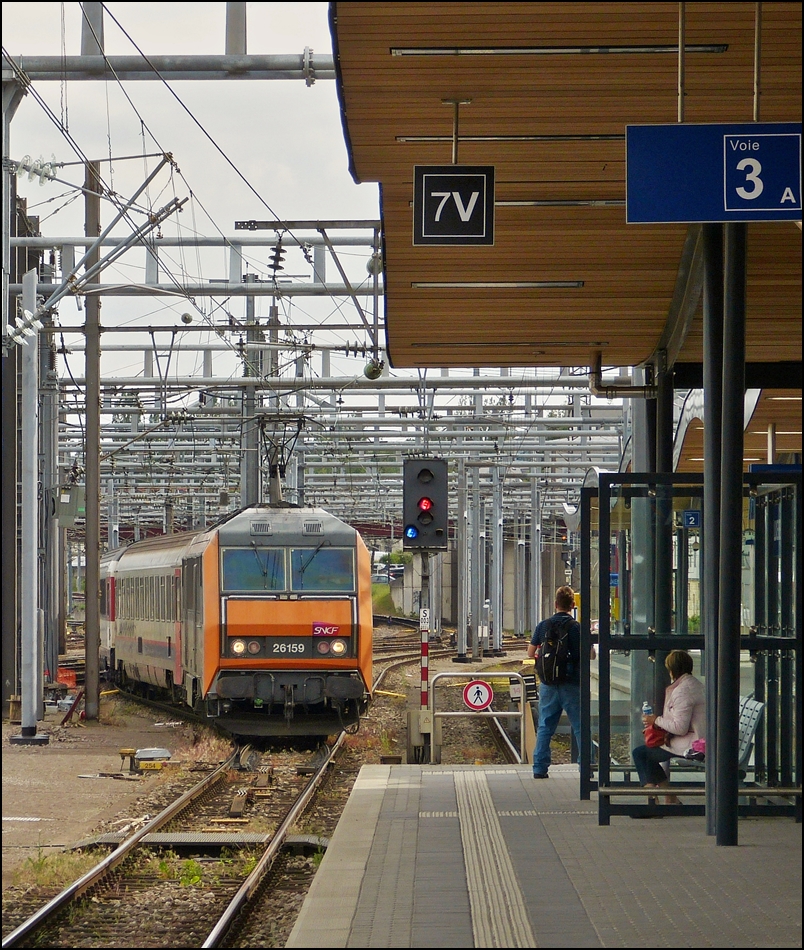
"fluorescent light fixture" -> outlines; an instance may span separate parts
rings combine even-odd
[[[584,281],[464,281],[434,281],[430,282],[418,281],[411,281],[411,287],[417,289],[531,289],[580,288],[584,286]]]
[[[579,207],[583,206],[596,207],[623,207],[627,204],[624,199],[516,199],[514,200],[495,200],[494,207]],[[413,208],[413,201],[409,201],[409,207]]]
[[[548,200],[530,199],[520,200],[495,200],[495,207],[572,207],[581,206],[604,207],[624,207],[627,202],[623,199],[553,199]]]
[[[492,348],[497,347],[504,348],[521,347],[528,348],[537,347],[556,348],[589,347],[604,347],[609,345],[608,341],[580,341],[571,342],[561,341],[530,341],[490,342],[429,342],[412,343],[411,348],[424,347],[475,347]]]
[[[678,44],[657,44],[653,45],[590,46],[484,47],[393,47],[389,49],[392,56],[445,56],[552,55],[625,54],[647,54],[666,53],[677,54],[679,50]],[[691,44],[684,47],[685,53],[722,53],[728,50],[728,44]]]
[[[504,134],[470,135],[462,134],[458,136],[458,142],[512,142],[517,143],[540,142],[602,141],[625,141],[625,135],[618,133],[608,134]],[[424,143],[453,142],[455,138],[451,135],[436,134],[438,135],[397,135],[394,140],[404,143]]]
[[[745,462],[761,462],[763,459],[756,457],[746,457],[742,460]],[[688,460],[691,462],[703,462],[706,460],[701,457],[695,457]]]
[[[803,396],[777,396],[775,397],[768,397],[769,401],[801,401]]]

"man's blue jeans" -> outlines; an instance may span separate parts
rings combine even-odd
[[[567,683],[554,686],[540,684],[539,689],[539,721],[536,744],[533,757],[533,774],[547,774],[551,761],[551,753],[550,744],[557,727],[562,711],[565,711],[569,720],[579,749],[581,744],[580,729],[580,684]]]

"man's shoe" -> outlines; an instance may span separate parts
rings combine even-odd
[[[533,772],[533,778],[536,779],[547,779],[549,774],[545,773],[537,773]]]

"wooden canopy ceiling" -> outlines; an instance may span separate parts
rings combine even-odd
[[[684,123],[748,123],[754,119],[756,7],[760,7],[759,121],[801,122],[801,3],[494,3],[338,2],[330,7],[344,129],[354,180],[380,182],[384,231],[387,352],[392,367],[536,366],[594,366],[598,352],[604,368],[653,363],[664,349],[671,365],[702,363],[699,224],[626,224],[625,129],[628,124],[670,124],[679,120],[679,85],[683,85]],[[797,366],[800,387],[801,333],[801,221],[748,225],[746,362]],[[455,101],[458,105],[458,164],[496,167],[495,245],[472,247],[412,246],[413,166],[452,163]],[[571,282],[564,288],[503,287],[506,282]],[[681,82],[678,49],[682,8],[685,52]],[[801,407],[798,401],[797,451],[801,451]],[[463,287],[427,287],[437,283],[467,284]]]

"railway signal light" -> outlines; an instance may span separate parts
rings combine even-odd
[[[409,550],[448,549],[448,468],[446,460],[434,458],[404,459],[403,480],[403,547]]]

